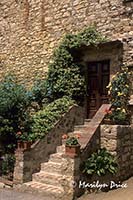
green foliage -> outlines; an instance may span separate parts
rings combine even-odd
[[[13,173],[14,169],[15,161],[15,156],[12,154],[5,154],[2,158],[1,173],[3,175],[8,175],[9,173]]]
[[[43,105],[48,103],[48,101],[46,97],[47,86],[47,82],[45,78],[45,80],[37,79],[34,84],[31,90],[32,98],[33,101],[37,102],[40,106],[41,108]]]
[[[112,114],[109,115],[109,117],[114,123],[119,124],[128,124],[129,122],[129,116],[128,112],[125,111],[125,109],[121,110],[119,110],[115,109],[117,110],[112,110]]]
[[[34,141],[38,138],[36,138],[36,134],[32,132],[23,132],[23,133],[20,131],[19,130],[16,134],[17,141],[21,142],[20,141],[26,142],[25,141],[33,142],[31,143],[36,142]]]
[[[73,137],[69,137],[66,141],[66,145],[70,146],[77,145],[79,144],[78,139],[76,137],[72,136]]]
[[[112,105],[111,111],[109,115],[108,116],[114,123],[119,124],[128,124],[129,122],[129,116],[128,103],[130,95],[129,78],[128,69],[124,67],[124,68],[114,76],[113,77],[111,82],[110,82],[108,87],[109,89],[110,102]]]
[[[10,75],[6,76],[4,80],[0,84],[0,138],[7,148],[11,148],[12,143],[12,149],[17,139],[26,140],[34,140],[43,137],[54,125],[61,115],[67,111],[69,106],[73,104],[73,101],[69,100],[70,99],[76,100],[79,105],[83,101],[85,92],[85,76],[84,67],[80,64],[76,62],[75,56],[73,52],[81,46],[95,45],[106,40],[96,31],[94,27],[89,27],[82,31],[77,34],[70,34],[66,35],[60,44],[58,48],[54,51],[52,63],[49,64],[49,68],[48,75],[46,80],[37,80],[34,85],[31,91],[27,91],[24,85],[18,83],[16,77]],[[31,126],[29,106],[30,107],[32,101],[39,103],[41,110],[45,106],[43,110],[36,113],[33,118],[32,127]],[[18,137],[16,133],[20,131],[22,135]],[[68,96],[68,100],[66,97],[63,96]],[[48,105],[51,101],[52,103]]]
[[[67,110],[68,112],[69,107],[73,105],[74,103],[75,102],[66,97],[63,97],[63,98],[56,100],[48,105],[42,110],[41,110],[38,112],[33,116],[32,133],[35,135],[36,139],[42,138],[53,128],[55,124],[61,117]]]
[[[1,83],[0,81],[0,115],[2,115],[4,113],[8,114],[9,117],[12,114],[8,112],[10,111],[14,111],[11,113],[18,114],[18,109],[21,114],[22,109],[28,105],[29,101],[28,101],[29,99],[28,94],[25,88],[22,84],[18,84],[17,81],[16,77],[12,75],[7,75]]]
[[[73,55],[73,51],[81,46],[96,45],[101,42],[105,41],[105,38],[104,38],[96,31],[94,27],[89,27],[82,31],[77,34],[70,34],[66,35],[62,41],[59,46],[55,51],[53,56],[53,60],[49,67],[47,82],[47,96],[51,99],[57,99],[62,97],[65,95],[70,97],[75,100],[79,103],[83,100],[85,92],[85,82],[84,67],[80,64],[75,62],[75,59]]]
[[[62,41],[60,45],[60,47],[63,47],[67,49],[67,48],[72,49],[78,48],[84,45],[87,46],[92,45],[96,45],[102,42],[105,42],[107,39],[100,34],[96,29],[96,28],[92,26],[93,27],[88,27],[84,29],[80,32],[77,34],[67,34]]]
[[[83,172],[89,175],[91,175],[95,174],[99,176],[102,176],[108,173],[115,174],[117,172],[118,166],[116,161],[114,157],[104,148],[100,149],[96,152],[91,154],[91,156],[85,161],[84,166]]]
[[[17,81],[16,77],[12,75],[9,75],[5,77],[3,81],[0,82],[0,139],[8,149],[9,145],[11,147],[10,143],[15,143],[16,139],[15,133],[19,130],[21,129],[27,131],[29,124],[28,125],[29,117],[27,111],[27,109],[30,103],[30,95],[22,84],[18,84]]]

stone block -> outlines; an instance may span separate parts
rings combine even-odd
[[[5,184],[1,182],[0,183],[0,187],[1,189],[5,187]]]

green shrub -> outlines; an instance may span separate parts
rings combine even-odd
[[[47,87],[47,83],[46,79],[40,80],[42,79],[37,79],[34,83],[34,84],[31,90],[32,96],[32,100],[38,103],[41,108],[44,107],[42,106],[49,103],[49,102],[46,96]]]
[[[32,132],[37,135],[36,136],[37,139],[42,138],[53,128],[55,124],[61,117],[67,110],[68,112],[69,107],[73,105],[74,103],[75,102],[66,97],[63,97],[63,98],[56,100],[48,105],[42,110],[36,113],[33,117]]]
[[[17,80],[15,76],[11,75],[7,75],[4,79],[4,80],[0,82],[0,139],[4,144],[4,146],[8,148],[12,144],[16,143],[16,132],[19,130],[27,131],[29,128],[29,116],[27,110],[28,107],[30,103],[30,93],[25,89],[24,85],[20,84],[17,83]]]
[[[12,154],[5,154],[2,158],[1,173],[3,175],[8,175],[9,173],[13,173],[14,169],[15,161],[15,156]]]
[[[101,149],[100,149],[96,152],[91,154],[91,156],[86,160],[84,164],[84,168],[83,172],[89,175],[91,175],[95,174],[99,176],[102,176],[108,173],[115,174],[117,172],[118,166],[116,161],[114,157],[104,148],[103,148]]]

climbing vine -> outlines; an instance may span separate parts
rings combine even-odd
[[[106,38],[101,36],[101,34],[97,32],[95,28],[93,27],[88,27],[90,28],[86,28],[82,31],[77,34],[68,34],[64,37],[59,46],[54,52],[52,59],[52,63],[50,63],[49,68],[46,87],[47,87],[47,97],[49,97],[52,101],[59,98],[63,97],[65,95],[70,97],[78,102],[78,103],[81,102],[84,96],[85,90],[85,83],[84,68],[80,63],[76,62],[73,53],[74,51],[82,46],[96,45],[102,42],[106,41]]]

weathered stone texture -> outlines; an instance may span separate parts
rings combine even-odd
[[[109,151],[117,157],[117,159],[119,166],[119,173],[118,175],[121,181],[122,180],[127,179],[128,177],[133,175],[133,131],[131,126],[117,125],[101,125],[101,147],[105,147]]]
[[[55,0],[57,1],[49,0],[21,0],[23,1],[15,0],[1,0],[0,5],[0,77],[9,71],[13,71],[19,76],[20,80],[24,79],[32,83],[36,75],[45,76],[48,68],[47,67],[49,60],[54,48],[65,33],[72,32],[76,32],[89,25],[95,24],[100,32],[112,40],[120,39],[124,43],[123,50],[123,62],[131,65],[133,56],[132,52],[133,42],[133,22],[132,18],[133,12],[133,3],[129,2],[125,3],[121,0],[99,0],[101,1],[85,0],[80,1],[78,0]]]
[[[40,171],[41,162],[42,163],[47,162],[51,154],[56,152],[57,145],[58,146],[62,144],[62,135],[67,133],[73,130],[74,123],[78,124],[82,124],[83,122],[83,115],[80,107],[75,106],[70,109],[68,113],[65,114],[62,118],[49,133],[49,134],[45,136],[45,138],[38,141],[34,144],[32,145],[31,149],[28,149],[24,151],[18,150],[17,150],[15,155],[16,157],[16,161],[14,173],[14,183],[21,183],[29,181],[32,179],[32,174],[36,172]]]

